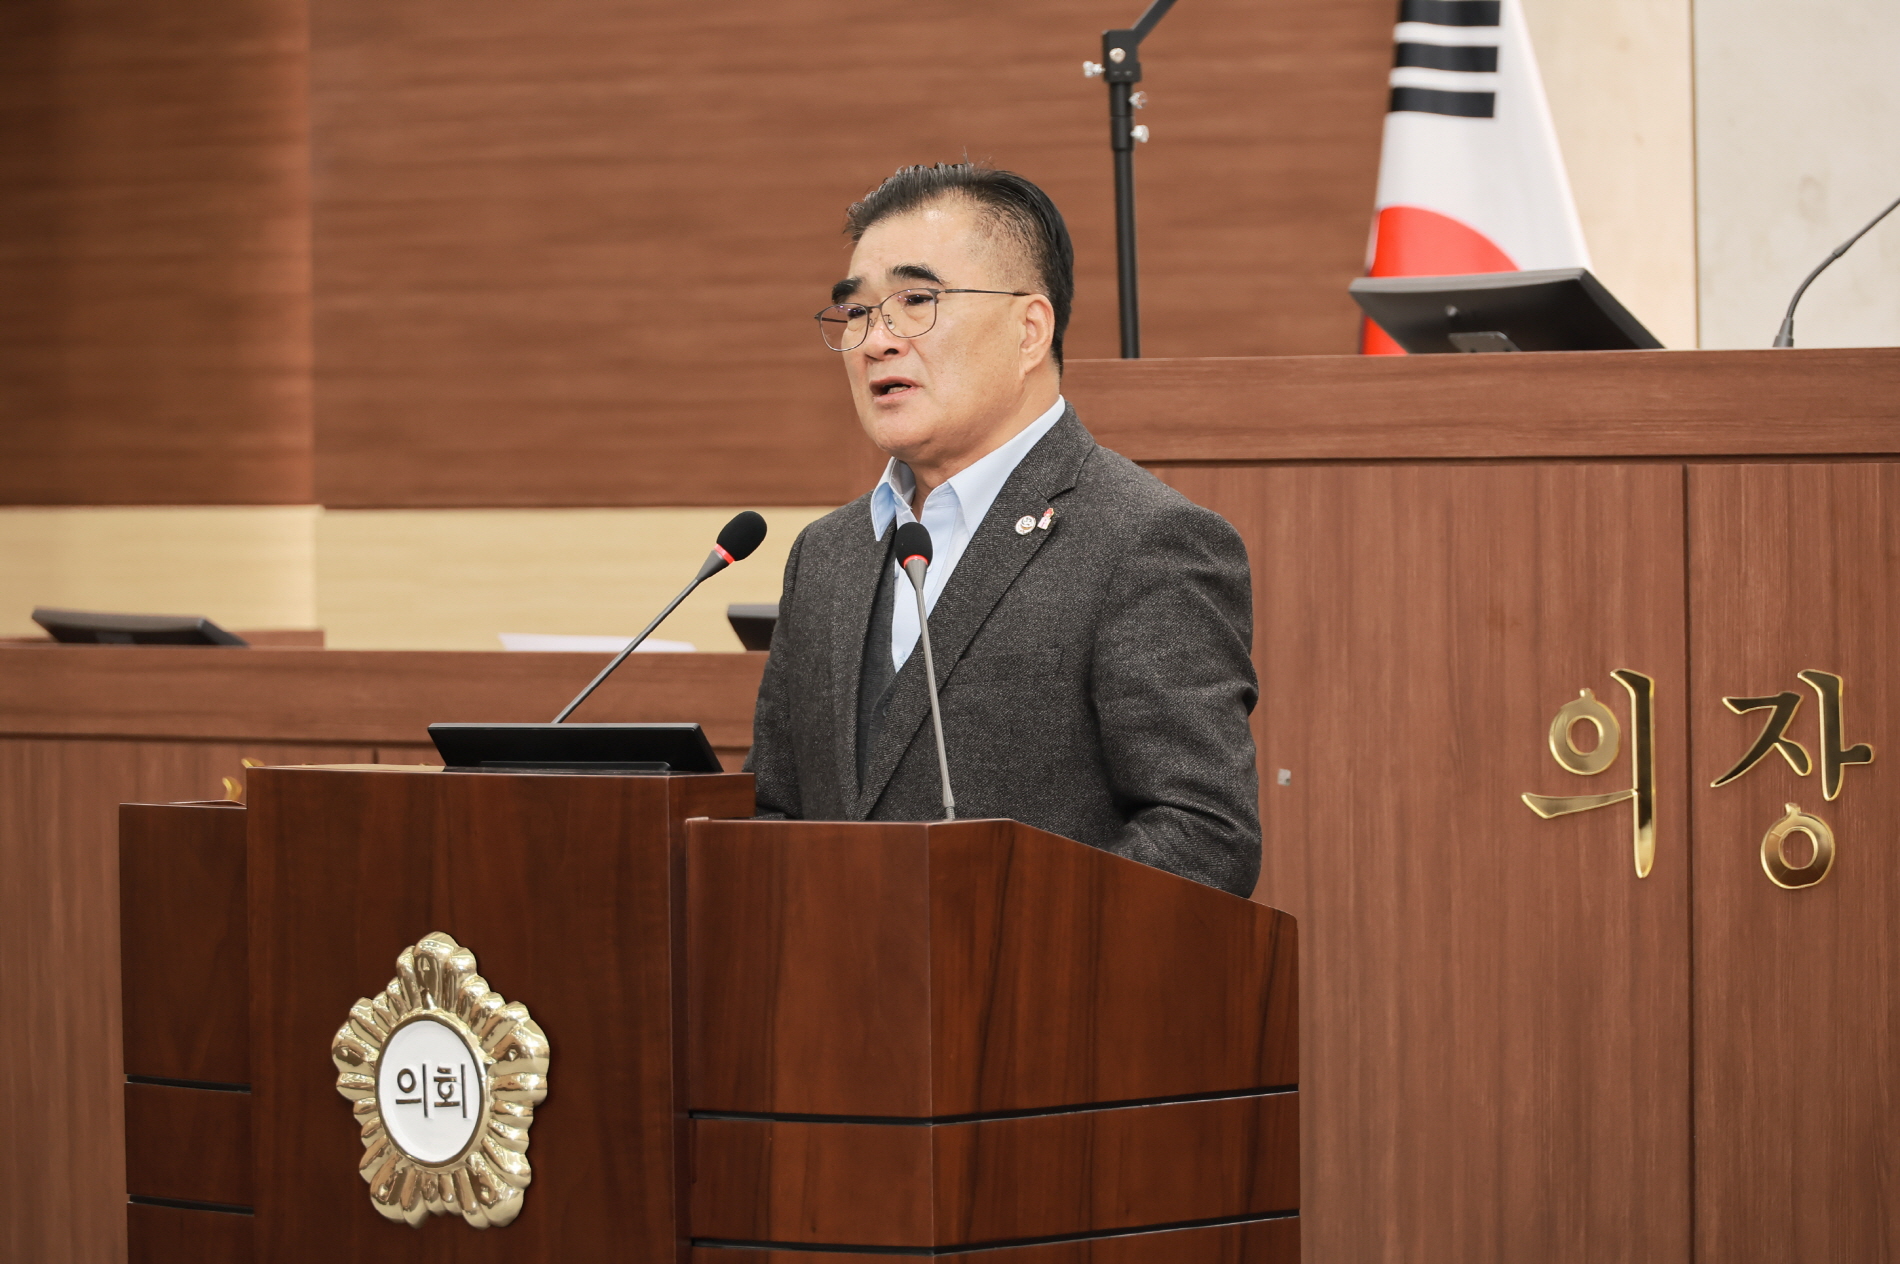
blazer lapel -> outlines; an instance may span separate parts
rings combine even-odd
[[[857,727],[865,641],[880,577],[880,567],[888,559],[891,530],[888,526],[882,539],[853,533],[850,538],[857,541],[837,567],[837,586],[833,593],[831,663],[834,714],[832,728],[837,739],[834,751],[841,802],[851,804],[858,796]]]
[[[929,618],[937,682],[940,689],[992,611],[1060,523],[1059,516],[1049,528],[1018,533],[1014,526],[1023,515],[1039,519],[1061,494],[1073,488],[1084,461],[1096,445],[1070,408],[1052,430],[1028,453],[1004,485],[982,522],[977,527]],[[921,646],[905,663],[894,682],[888,718],[878,743],[868,754],[864,783],[860,786],[854,819],[867,819],[913,740],[935,741],[919,731],[927,722],[929,706]],[[868,602],[858,628],[868,624]],[[855,754],[855,707],[851,735]]]

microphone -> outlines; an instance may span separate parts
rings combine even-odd
[[[1795,291],[1777,334],[1772,344],[1774,348],[1793,348],[1793,325],[1795,309],[1809,285],[1828,267],[1877,224],[1900,205],[1900,199],[1896,199],[1857,232],[1834,250],[1811,272]]]
[[[945,820],[953,822],[956,818],[940,710],[924,590],[926,573],[934,552],[931,537],[923,524],[912,521],[901,525],[897,530],[894,540],[896,556],[915,589],[921,638],[939,769]]]
[[[746,510],[736,515],[722,528],[711,551],[697,574],[679,593],[554,719],[553,723],[562,723],[659,625],[688,596],[704,581],[728,566],[749,557],[763,541],[767,533],[767,522],[756,511]]]

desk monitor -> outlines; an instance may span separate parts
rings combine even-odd
[[[718,773],[724,769],[699,725],[694,723],[434,723],[428,731],[447,767],[471,770],[618,773]]]
[[[57,641],[69,643],[144,645],[218,645],[244,647],[248,642],[201,616],[123,614],[36,607],[31,618]]]
[[[769,651],[778,616],[778,602],[765,603],[730,603],[727,611],[729,623],[747,651]]]
[[[1410,354],[1467,352],[1661,349],[1661,344],[1584,268],[1440,276],[1358,278],[1348,290],[1361,309]]]

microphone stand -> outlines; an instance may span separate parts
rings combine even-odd
[[[551,723],[558,724],[564,723],[577,707],[590,696],[659,625],[690,595],[708,578],[731,563],[732,558],[721,548],[715,548],[693,580],[633,639],[606,666],[579,694],[562,709]]]
[[[955,807],[948,768],[946,748],[941,720],[924,589],[924,580],[928,563],[923,557],[911,557],[904,565],[915,591],[931,712],[946,822],[956,820]]]
[[[1818,276],[1891,212],[1900,206],[1900,199],[1896,199],[1857,232],[1834,250],[1803,281],[1794,293],[1782,323],[1772,344],[1774,348],[1793,348],[1794,312],[1806,290]]]
[[[1173,5],[1176,0],[1153,0],[1133,27],[1103,32],[1103,63],[1084,62],[1085,77],[1103,76],[1108,86],[1111,142],[1114,164],[1119,295],[1121,358],[1140,358],[1140,338],[1133,154],[1134,144],[1148,140],[1148,128],[1133,124],[1133,110],[1145,106],[1145,94],[1132,89],[1142,78],[1138,47]]]

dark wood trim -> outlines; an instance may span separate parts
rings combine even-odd
[[[125,1210],[128,1243],[127,1264],[252,1264],[254,1256],[253,1238],[255,1219],[250,1215],[158,1205],[132,1203]]]
[[[1794,350],[1163,360],[1076,362],[1065,375],[1063,389],[1099,442],[1139,462],[1452,461],[1505,458],[1584,459],[1900,453],[1900,348]]]
[[[1073,1241],[1009,1247],[1006,1252],[987,1250],[929,1256],[940,1264],[1185,1264],[1300,1264],[1301,1221],[1298,1217],[1283,1217],[1238,1224],[1129,1234]],[[889,1264],[918,1258],[919,1252],[893,1253],[758,1249],[701,1246],[692,1250],[690,1264]]]
[[[126,1182],[129,1196],[248,1208],[253,1202],[250,1093],[129,1083],[125,1086],[126,1134]]]
[[[246,812],[240,807],[122,804],[119,811],[120,965],[125,1074],[184,1082],[248,1084],[250,1080],[245,842]]]
[[[1299,1095],[1288,1092],[1200,1102],[926,1126],[708,1119],[694,1121],[692,1236],[707,1239],[944,1249],[955,1245],[1027,1240],[1299,1209]]]
[[[151,737],[167,741],[224,739],[262,742],[399,744],[427,751],[427,724],[438,720],[547,721],[605,663],[605,655],[278,649],[260,653],[224,648],[75,646],[0,646],[0,736]],[[765,653],[667,655],[632,656],[576,715],[575,720],[624,721],[692,720],[703,724],[714,747],[731,752],[750,747],[754,704]]]

